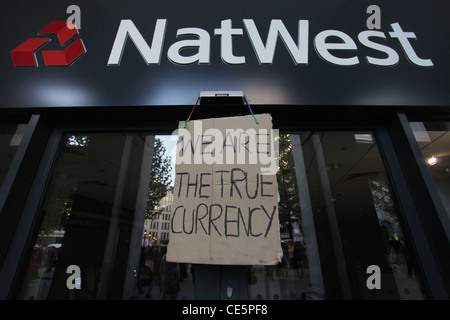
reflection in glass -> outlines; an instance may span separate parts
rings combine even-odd
[[[279,201],[278,206],[279,216],[280,243],[282,254],[282,258],[280,263],[275,266],[252,266],[249,271],[249,295],[250,299],[273,299],[275,300],[306,299],[306,294],[310,287],[310,270],[306,253],[305,240],[301,224],[301,211],[292,149],[292,145],[289,135],[281,134],[279,137],[279,168],[277,174]]]
[[[1,186],[18,147],[26,130],[27,124],[0,124],[0,186]]]
[[[169,264],[165,260],[172,213],[174,169],[169,157],[172,148],[166,136],[157,136],[134,133],[68,133],[64,139],[40,211],[39,230],[31,252],[27,270],[21,282],[20,299],[194,299],[196,271],[200,275],[201,267],[189,264]],[[253,266],[248,269],[248,295],[250,299],[425,299],[426,295],[407,241],[404,237],[384,167],[375,141],[371,132],[303,132],[280,135],[278,181],[280,246],[282,250],[282,261],[276,266]],[[380,268],[380,289],[368,288],[368,267],[374,265]],[[72,280],[82,287],[78,290],[69,290],[67,268],[72,265],[80,266],[81,274]],[[435,167],[439,168],[439,154],[433,153],[438,160]]]
[[[375,140],[370,132],[306,132],[297,134],[280,135],[280,153],[278,177],[281,245],[283,252],[283,261],[276,266],[256,267],[251,268],[249,290],[251,299],[426,299],[420,276],[403,233],[390,190],[389,184]],[[380,289],[374,288],[368,268],[374,265],[380,268],[379,278]]]
[[[449,218],[450,218],[450,122],[410,122],[410,125],[427,165],[433,179],[435,183]]]
[[[163,145],[158,137],[136,133],[90,133],[84,134],[72,133],[66,135],[48,187],[43,206],[40,211],[42,219],[26,273],[23,278],[19,299],[139,299],[186,298],[186,292],[193,292],[193,284],[178,275],[190,277],[191,267],[185,269],[181,266],[172,266],[165,263],[165,249],[167,241],[162,234],[148,227],[148,221],[154,222],[161,217],[166,223],[172,209],[167,205],[161,206],[162,201],[170,202],[167,196],[172,180],[171,164]],[[66,271],[71,264],[80,267],[81,274],[72,278]],[[178,288],[168,287],[175,269]],[[79,290],[69,290],[67,281],[81,285]]]

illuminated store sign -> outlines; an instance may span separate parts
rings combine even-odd
[[[448,80],[450,48],[447,44],[450,22],[442,15],[450,9],[450,3],[418,0],[402,0],[398,3],[386,0],[374,4],[353,0],[344,6],[335,1],[325,0],[318,4],[307,1],[289,1],[280,6],[269,0],[256,2],[236,1],[218,9],[216,3],[206,0],[197,0],[194,5],[181,1],[157,3],[144,0],[111,4],[105,0],[92,1],[80,0],[74,5],[56,0],[47,0],[45,7],[24,0],[11,6],[6,2],[2,11],[11,17],[7,22],[9,28],[0,29],[4,54],[0,62],[2,108],[158,106],[192,105],[200,91],[244,91],[252,105],[407,106],[448,106],[450,97]]]
[[[295,41],[281,19],[272,19],[270,25],[266,42],[264,42],[253,19],[244,19],[243,23],[257,58],[260,64],[272,64],[279,37],[290,55],[295,65],[307,65],[309,61],[309,20],[298,20],[298,37]],[[108,66],[119,66],[128,38],[132,40],[147,65],[157,65],[161,63],[162,51],[166,35],[167,19],[157,19],[151,44],[150,46],[135,25],[132,20],[121,20],[107,63]],[[211,35],[204,29],[191,27],[178,29],[176,36],[192,36],[193,38],[175,42],[168,48],[167,55],[168,59],[175,64],[184,65],[196,63],[201,64],[210,64]],[[347,34],[338,30],[324,30],[316,35],[312,41],[316,52],[323,60],[332,64],[342,66],[352,66],[360,64],[360,60],[356,54],[358,47],[355,41]],[[361,45],[381,53],[382,57],[366,56],[366,60],[369,65],[388,67],[397,65],[400,59],[399,55],[395,50],[379,42],[388,40],[385,32],[374,30],[366,30],[358,33],[358,40]],[[231,65],[238,65],[245,64],[246,56],[235,56],[233,49],[233,36],[243,36],[244,32],[242,28],[232,28],[232,19],[222,20],[220,28],[214,29],[214,36],[221,36],[221,57],[224,62]],[[433,62],[429,59],[420,58],[416,53],[410,41],[416,39],[414,32],[405,32],[397,22],[390,25],[392,29],[388,34],[390,38],[398,40],[407,58],[412,64],[422,67],[433,67]],[[11,51],[13,66],[38,66],[37,60],[35,56],[37,50],[43,46],[51,39],[47,38],[30,38]],[[77,40],[62,51],[42,51],[46,66],[67,66],[75,62],[86,50],[81,39]],[[62,46],[74,36],[78,34],[76,27],[68,28],[65,21],[55,21],[38,33],[56,33]],[[194,55],[182,55],[183,49],[197,49]],[[345,51],[350,52],[350,57],[338,57],[337,51]]]
[[[307,65],[309,56],[309,20],[298,20],[298,37],[296,42],[280,19],[272,19],[270,25],[266,42],[264,42],[253,19],[244,19],[243,24],[258,60],[260,64],[272,64],[279,36],[290,55],[295,65]],[[167,23],[167,19],[157,19],[151,44],[149,45],[135,25],[132,20],[121,20],[108,61],[108,66],[119,66],[128,37],[130,38],[140,53],[147,65],[160,65],[163,47],[165,40]],[[360,64],[360,60],[356,55],[358,47],[355,41],[347,34],[338,30],[324,30],[316,35],[313,40],[315,51],[322,59],[332,64],[342,66],[352,66]],[[175,36],[192,36],[196,39],[182,40],[175,42],[168,48],[167,55],[168,59],[175,64],[186,65],[195,63],[210,64],[210,57],[211,35],[204,29],[191,27],[178,29]],[[399,55],[394,49],[378,42],[387,40],[387,35],[383,31],[369,30],[358,33],[358,40],[361,45],[381,53],[385,57],[366,56],[367,63],[371,65],[387,67],[396,65],[399,61]],[[246,56],[236,56],[233,51],[233,36],[244,36],[243,28],[232,28],[232,19],[222,20],[220,28],[214,29],[214,36],[221,36],[221,58],[225,63],[233,65],[245,64]],[[404,31],[398,22],[390,24],[392,31],[388,32],[388,37],[398,40],[409,62],[419,67],[433,67],[433,62],[429,59],[419,58],[409,40],[417,39],[415,33]],[[197,52],[191,56],[182,55],[182,50],[196,48]],[[336,51],[348,51],[354,53],[349,57],[338,57]]]

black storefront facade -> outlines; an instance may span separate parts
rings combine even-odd
[[[316,2],[231,1],[163,2],[107,2],[15,1],[13,5],[2,4],[0,68],[1,187],[0,192],[0,299],[245,299],[282,300],[305,299],[448,299],[450,294],[450,90],[449,3],[420,1],[322,1]],[[170,136],[180,123],[188,118],[195,104],[192,120],[247,115],[252,110],[255,115],[269,113],[280,136],[278,184],[282,261],[275,266],[178,265],[176,290],[165,288],[160,258],[164,255],[170,229],[172,180],[157,205],[159,212],[147,221],[149,187],[155,179],[155,154],[164,159],[173,147]],[[72,288],[70,265],[78,266],[80,273]],[[158,164],[173,176],[174,162]],[[75,21],[76,28],[72,30],[66,20]]]

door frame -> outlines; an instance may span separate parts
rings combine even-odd
[[[448,299],[450,283],[450,261],[443,250],[450,248],[450,244],[442,241],[445,237],[445,231],[439,217],[442,213],[443,208],[436,189],[429,174],[425,171],[405,113],[393,107],[387,107],[277,106],[253,106],[255,113],[272,113],[274,127],[283,132],[291,132],[318,130],[335,131],[373,130],[399,211],[399,215],[407,240],[411,242],[429,296],[434,299]],[[33,126],[29,130],[21,151],[10,170],[17,170],[7,178],[13,182],[9,190],[1,190],[6,202],[11,202],[10,210],[15,208],[20,214],[9,247],[0,274],[0,300],[17,297],[20,286],[20,277],[26,269],[25,263],[30,255],[30,245],[36,235],[40,219],[38,211],[61,144],[62,135],[67,131],[143,131],[153,134],[167,134],[177,128],[177,122],[185,120],[179,118],[189,114],[191,106],[173,106],[174,107],[82,108],[54,108],[37,111],[32,118]],[[198,107],[196,113],[196,118],[228,116],[247,113],[245,108],[240,106],[232,106],[226,109],[212,106]],[[19,204],[12,200],[16,194],[10,194],[13,184],[24,186],[23,202]],[[30,168],[25,165],[34,162],[40,164]],[[422,182],[411,185],[411,179]]]

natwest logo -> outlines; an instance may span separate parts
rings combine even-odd
[[[50,66],[68,66],[72,64],[87,51],[82,40],[78,38],[70,43],[70,40],[74,39],[78,32],[76,25],[69,21],[54,21],[39,31],[37,35],[48,34],[56,34],[60,44],[64,49],[60,50],[42,51],[42,54],[45,65]],[[38,67],[38,61],[36,55],[36,53],[44,47],[52,39],[48,38],[29,38],[22,43],[17,47],[11,51],[11,54],[13,65],[18,67],[27,66]]]

